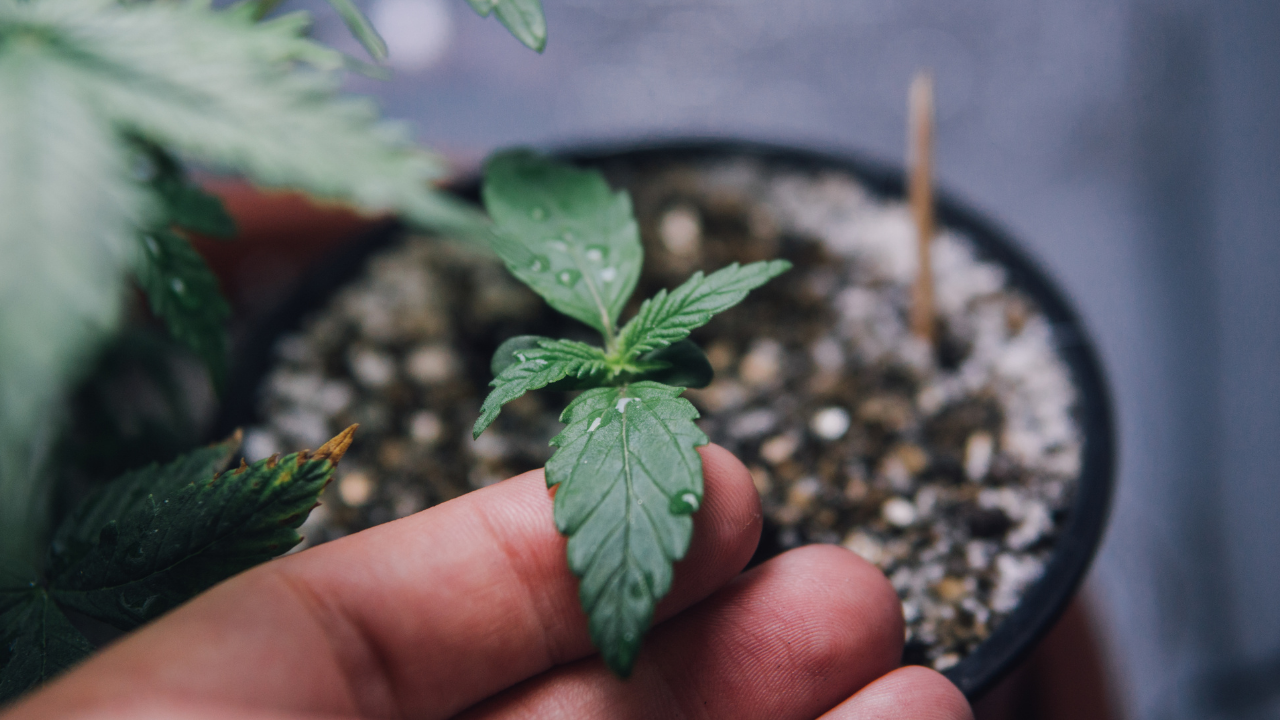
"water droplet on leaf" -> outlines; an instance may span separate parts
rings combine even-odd
[[[535,256],[529,266],[532,271],[536,272],[540,272],[550,269],[550,262],[544,256]]]
[[[602,261],[608,249],[601,246],[589,246],[585,253],[585,257],[589,260],[596,262]]]
[[[179,278],[174,278],[171,282],[171,286],[174,292],[180,294],[185,293],[185,283]]]
[[[700,499],[697,494],[690,492],[685,492],[671,499],[669,509],[671,513],[680,515],[689,514],[697,511],[700,506]]]
[[[617,273],[616,269],[612,267],[607,267],[600,271],[600,279],[607,283],[616,279]]]
[[[562,270],[556,277],[557,281],[563,285],[572,287],[580,278],[580,273],[575,270]]]

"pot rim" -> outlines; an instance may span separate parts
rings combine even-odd
[[[1014,611],[975,650],[942,673],[974,702],[1021,661],[1053,626],[1080,585],[1104,534],[1114,486],[1116,443],[1111,396],[1096,351],[1083,322],[1058,286],[1002,227],[943,188],[934,189],[937,223],[960,231],[972,241],[980,256],[1003,266],[1010,284],[1030,296],[1050,322],[1058,353],[1068,367],[1078,396],[1074,413],[1083,436],[1081,469],[1067,524],[1055,540],[1053,551],[1041,577],[1027,588]],[[843,150],[714,137],[678,137],[572,143],[547,147],[547,152],[586,165],[665,163],[676,157],[685,162],[753,158],[769,166],[805,172],[838,171],[853,176],[880,198],[902,199],[905,174],[900,168]],[[385,221],[340,248],[313,270],[287,298],[250,331],[246,342],[238,351],[231,383],[215,425],[219,438],[256,417],[257,386],[272,366],[274,339],[299,326],[309,312],[363,269],[365,259],[398,239],[405,229],[398,221]],[[450,186],[461,197],[478,201],[479,178],[473,173]]]

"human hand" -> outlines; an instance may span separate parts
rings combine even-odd
[[[103,651],[60,679],[11,708],[3,720],[38,718],[266,720],[374,717],[437,718],[669,718],[674,717],[959,720],[973,717],[955,686],[931,669],[898,667],[904,627],[898,598],[880,571],[841,547],[810,546],[792,550],[740,575],[756,545],[762,523],[758,498],[745,468],[724,449],[702,447],[706,489],[689,555],[677,565],[672,590],[660,605],[630,680],[618,680],[595,656],[565,557],[565,539],[553,529],[551,497],[538,470],[407,517],[264,565],[230,579]]]

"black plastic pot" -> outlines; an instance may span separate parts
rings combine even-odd
[[[1065,296],[1000,227],[941,191],[937,195],[937,221],[970,237],[983,257],[1006,268],[1010,284],[1032,298],[1052,324],[1059,354],[1068,366],[1078,394],[1076,416],[1084,435],[1081,473],[1065,529],[1059,535],[1044,575],[1027,590],[1017,608],[974,651],[944,673],[971,701],[980,696],[1022,659],[1054,624],[1075,593],[1100,542],[1106,522],[1114,480],[1115,446],[1111,403],[1102,371],[1086,331]],[[217,427],[220,438],[234,428],[255,423],[258,386],[270,369],[275,339],[299,327],[307,314],[323,305],[335,289],[354,279],[362,271],[365,259],[396,241],[403,232],[399,225],[390,221],[341,249],[303,282],[296,292],[251,332],[237,363]],[[776,166],[803,171],[835,170],[854,176],[880,196],[895,198],[903,196],[904,178],[900,170],[849,155],[749,142],[698,139],[643,143],[578,146],[556,153],[575,162],[608,170],[611,166],[641,171],[679,161],[755,158]],[[477,180],[457,184],[456,193],[471,200],[479,197]],[[760,555],[777,551],[762,547]]]

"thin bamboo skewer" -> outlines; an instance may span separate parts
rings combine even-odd
[[[933,276],[931,262],[931,241],[935,233],[932,181],[932,159],[934,104],[932,75],[927,71],[919,71],[913,79],[909,90],[908,133],[909,198],[917,230],[918,268],[916,279],[912,289],[909,319],[912,333],[933,346],[935,331],[935,308]]]

